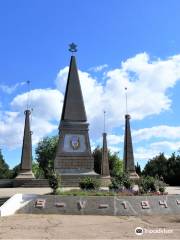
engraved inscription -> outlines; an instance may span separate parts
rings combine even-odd
[[[149,209],[150,207],[149,202],[147,201],[141,201],[142,210],[143,209]]]
[[[44,208],[45,206],[46,200],[44,199],[37,199],[35,202],[35,207],[38,208]]]
[[[123,201],[122,204],[125,210],[126,208],[127,210],[127,205],[126,201]]]
[[[61,207],[60,208],[66,207],[66,204],[62,202],[59,202],[55,203],[56,208],[57,207]]]
[[[79,209],[84,209],[86,206],[86,201],[80,201],[76,204],[78,204]]]
[[[100,209],[107,208],[110,206],[107,204],[100,204],[99,207]]]
[[[168,208],[167,204],[165,200],[159,200],[159,205],[164,206],[166,208]]]

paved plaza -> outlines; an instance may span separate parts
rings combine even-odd
[[[47,194],[52,192],[51,188],[24,188],[18,187],[20,188],[0,188],[0,197],[10,197],[17,193],[32,194],[38,194],[42,195]],[[173,186],[175,187],[167,187],[166,190],[168,193],[169,194],[180,194],[180,187],[178,186],[179,187]],[[68,188],[68,187],[66,188],[62,188],[63,191],[67,191],[71,189],[79,189],[74,187],[72,188]]]
[[[180,216],[170,216],[164,217],[156,216],[130,217],[120,216],[122,217],[106,216],[87,216],[65,215],[14,215],[16,216],[6,217],[0,218],[0,239],[180,239]],[[135,230],[138,226],[142,228],[146,231],[142,236],[138,236],[135,234]]]
[[[12,216],[0,218],[0,239],[180,239],[180,215],[174,216],[169,215],[163,216],[144,216],[140,217],[128,216],[93,216],[83,215],[85,216],[77,215],[46,215],[20,214]],[[0,188],[0,197],[9,197],[17,193],[24,193],[47,194],[51,192],[51,188]],[[167,190],[170,194],[180,194],[180,187],[168,187]],[[135,235],[135,230],[138,226],[144,229],[144,234],[140,236]],[[66,188],[63,190],[68,190],[71,188]]]

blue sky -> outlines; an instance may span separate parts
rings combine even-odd
[[[44,136],[57,134],[57,128],[61,111],[70,55],[67,45],[73,41],[78,45],[77,61],[90,127],[90,132],[92,147],[101,144],[101,135],[103,128],[103,109],[107,110],[107,130],[109,137],[109,145],[113,151],[119,151],[121,157],[123,153],[123,140],[125,104],[124,87],[128,86],[128,109],[132,117],[131,124],[135,158],[143,167],[149,158],[163,151],[168,155],[180,148],[180,116],[179,112],[180,72],[180,35],[178,30],[180,21],[180,2],[175,0],[168,1],[160,0],[145,1],[141,0],[90,0],[62,1],[34,0],[29,1],[17,0],[0,1],[0,51],[1,55],[0,62],[0,147],[8,164],[12,167],[20,162],[21,152],[23,125],[24,118],[23,113],[27,103],[27,80],[31,80],[31,90],[30,95],[31,105],[34,110],[32,116],[33,142],[34,149],[37,142]]]

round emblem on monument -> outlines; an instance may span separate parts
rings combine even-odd
[[[70,142],[73,149],[76,150],[80,147],[80,141],[78,136],[74,136],[72,137]]]

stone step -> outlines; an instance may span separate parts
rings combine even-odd
[[[49,187],[48,180],[46,179],[21,179],[19,180],[14,180],[14,187],[32,187],[30,188],[37,187]]]
[[[17,187],[32,187],[30,188],[37,187],[49,187],[49,184],[47,179],[22,179],[18,180],[14,180],[14,186]],[[76,175],[61,175],[61,186],[64,187],[79,187],[79,183],[81,179],[82,179],[87,176],[85,175],[78,176]],[[89,177],[97,178],[98,180],[99,176],[94,176],[89,175]]]
[[[13,179],[0,179],[0,188],[8,188],[13,186]]]

